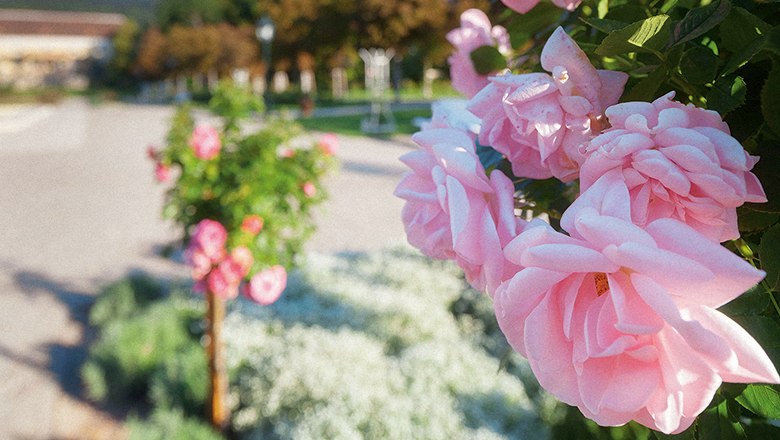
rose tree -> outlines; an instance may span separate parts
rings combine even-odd
[[[447,38],[456,47],[450,59],[452,82],[469,100],[435,105],[433,120],[412,138],[421,148],[401,158],[411,169],[395,190],[406,202],[402,215],[410,243],[433,258],[454,260],[464,271],[469,284],[492,297],[497,321],[512,348],[525,357],[543,388],[601,426],[622,426],[632,422],[630,434],[649,426],[658,438],[687,431],[688,438],[731,438],[780,434],[770,419],[780,419],[779,383],[780,309],[777,300],[780,272],[780,183],[777,178],[780,161],[780,7],[775,3],[741,0],[635,2],[630,0],[593,0],[577,1],[501,0],[509,8],[492,24],[484,12],[470,9]]]
[[[195,123],[189,108],[184,105],[175,115],[165,148],[159,151],[151,147],[148,154],[155,162],[155,175],[162,183],[172,180],[163,213],[182,227],[186,247],[185,258],[190,266],[195,290],[204,294],[208,302],[208,351],[212,390],[210,419],[215,427],[223,430],[230,419],[225,401],[227,382],[220,340],[221,322],[225,312],[224,301],[236,298],[241,291],[250,300],[265,305],[271,304],[280,296],[286,285],[286,269],[295,264],[295,257],[314,228],[310,209],[327,197],[319,179],[334,165],[338,139],[333,135],[326,135],[311,148],[297,148],[290,142],[297,133],[288,123],[274,123],[255,133],[244,135],[239,131],[239,119],[262,107],[244,92],[227,84],[221,84],[210,104],[211,110],[221,118],[221,129],[208,123]]]

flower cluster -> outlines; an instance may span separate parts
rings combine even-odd
[[[526,358],[543,388],[603,426],[620,426],[632,420],[668,434],[684,431],[709,404],[722,381],[780,383],[780,375],[763,349],[743,328],[717,309],[759,283],[765,274],[720,244],[739,237],[736,208],[747,202],[767,202],[761,183],[751,170],[759,159],[747,153],[718,113],[675,101],[673,91],[650,102],[618,102],[628,78],[627,73],[596,69],[571,37],[559,26],[549,37],[539,57],[543,73],[505,74],[476,78],[459,63],[472,62],[460,52],[472,52],[474,43],[464,38],[450,40],[456,47],[451,73],[454,85],[471,99],[462,107],[434,108],[434,121],[412,138],[421,148],[400,158],[411,170],[397,186],[396,195],[406,201],[402,215],[409,242],[431,258],[454,260],[464,271],[468,282],[493,298],[496,319],[511,346]],[[553,177],[566,184],[579,179],[579,195],[552,225],[538,218],[528,222],[517,219],[528,181]],[[467,10],[458,36],[472,31],[477,12]],[[519,12],[531,10],[536,1],[503,1]],[[479,130],[467,130],[459,122],[478,118]],[[573,11],[580,2],[555,2],[559,6]],[[489,22],[479,24],[483,36],[490,27]],[[493,45],[496,41],[482,38],[482,44]],[[500,161],[479,160],[500,155]]]
[[[240,292],[252,300],[265,305],[273,303],[285,289],[287,273],[285,267],[291,267],[305,239],[314,230],[310,209],[326,197],[319,180],[333,164],[339,141],[334,134],[326,134],[315,140],[311,148],[299,148],[291,142],[297,134],[291,124],[271,125],[262,131],[247,135],[241,133],[236,115],[242,114],[245,91],[228,85],[221,85],[210,103],[212,110],[223,118],[220,128],[208,123],[195,123],[188,107],[183,107],[176,113],[164,150],[149,147],[147,154],[155,163],[155,172],[158,182],[171,181],[164,213],[182,226],[186,249],[185,255],[191,271],[196,291],[211,293],[222,299],[235,299]]]

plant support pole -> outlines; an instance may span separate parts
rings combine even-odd
[[[227,394],[227,373],[225,363],[222,340],[222,326],[225,314],[225,303],[223,299],[216,296],[213,292],[208,291],[207,296],[207,332],[206,347],[209,371],[210,395],[208,410],[209,419],[213,427],[222,433],[226,430],[229,419],[229,411],[226,400]]]

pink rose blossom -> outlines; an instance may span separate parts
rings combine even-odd
[[[206,283],[209,291],[215,295],[224,299],[234,299],[238,294],[238,287],[240,282],[240,278],[237,282],[234,278],[235,274],[232,268],[228,267],[227,260],[222,262],[219,266],[211,271],[206,278]]]
[[[485,13],[477,9],[469,9],[461,15],[461,27],[450,31],[446,36],[447,40],[455,47],[455,52],[449,58],[451,80],[454,88],[461,93],[470,98],[489,83],[487,78],[476,71],[471,58],[471,52],[483,46],[495,46],[503,54],[507,54],[512,50],[507,30],[501,26],[492,26],[489,19]]]
[[[522,14],[525,14],[535,7],[539,2],[539,0],[501,0],[506,6]],[[575,10],[582,0],[552,0],[552,3],[558,7],[570,11]]]
[[[155,165],[155,177],[158,182],[163,183],[168,182],[171,177],[171,170],[169,166],[161,162],[157,162]]]
[[[317,194],[317,190],[316,186],[312,183],[311,182],[307,182],[303,184],[302,188],[305,195],[310,198],[315,196]]]
[[[620,170],[631,195],[632,221],[640,227],[660,218],[676,218],[713,240],[720,242],[739,237],[736,208],[746,202],[766,202],[766,196],[756,176],[750,172],[758,158],[747,154],[738,141],[729,135],[729,129],[716,112],[672,101],[674,94],[670,93],[652,102],[628,102],[612,106],[605,111],[612,126],[584,147],[587,157],[581,169],[581,190],[585,190],[607,171],[614,169]]]
[[[206,277],[211,270],[213,264],[212,260],[197,247],[191,245],[185,252],[185,258],[187,262],[191,267],[191,275],[194,280],[201,280]]]
[[[446,99],[437,101],[432,104],[432,119],[428,122],[423,124],[421,128],[425,130],[437,128],[454,128],[462,131],[468,134],[475,140],[480,131],[481,120],[467,109],[468,100],[462,99]]]
[[[453,259],[465,270],[468,281],[477,289],[491,294],[499,283],[513,274],[518,268],[505,261],[501,248],[523,228],[523,222],[514,216],[513,183],[499,171],[493,171],[488,179],[475,151],[473,141],[466,133],[455,129],[430,129],[414,134],[413,139],[422,149],[403,155],[400,159],[412,169],[401,181],[395,191],[396,196],[406,200],[402,216],[409,242],[430,257],[440,259]]]
[[[254,262],[254,258],[251,251],[247,247],[243,246],[238,246],[231,251],[229,259],[237,264],[240,269],[239,273],[241,278],[245,277],[248,273],[252,266]]]
[[[327,133],[320,137],[317,143],[317,147],[327,156],[332,156],[336,154],[338,150],[339,146],[339,140],[337,135],[333,133]]]
[[[565,403],[579,407],[584,415],[602,425],[617,426],[632,420],[668,434],[682,432],[708,406],[721,382],[780,382],[776,368],[757,342],[739,325],[715,309],[737,297],[764,277],[764,273],[683,223],[673,219],[657,219],[642,228],[632,223],[629,208],[630,195],[619,170],[612,170],[592,185],[565,213],[560,224],[571,236],[554,231],[549,225],[532,223],[504,249],[507,259],[523,267],[513,278],[499,285],[493,303],[499,325],[514,349],[525,356],[542,386]]]
[[[221,143],[218,132],[213,126],[205,124],[201,124],[195,127],[190,140],[190,145],[193,150],[196,157],[200,159],[207,160],[213,159],[218,155],[221,148]]]
[[[280,149],[278,154],[280,158],[293,158],[296,154],[296,153],[295,149],[287,147]]]
[[[560,26],[554,32],[543,48],[541,56],[542,67],[553,74],[535,73],[492,77],[488,86],[472,98],[469,108],[483,123],[479,138],[480,144],[489,145],[507,157],[516,176],[537,179],[545,179],[553,176],[563,181],[570,181],[577,178],[579,166],[585,158],[577,147],[602,130],[604,121],[602,114],[605,108],[617,102],[628,76],[621,72],[595,70],[586,55]]]
[[[192,236],[190,245],[200,250],[205,255],[213,261],[211,262],[217,262],[223,258],[225,254],[225,245],[227,238],[227,233],[224,227],[218,222],[208,219],[204,219],[198,223]]]
[[[244,293],[249,299],[262,305],[269,305],[275,302],[280,296],[286,286],[287,278],[287,274],[283,266],[276,265],[254,275],[244,289]]]
[[[241,230],[250,234],[255,235],[261,232],[264,225],[264,221],[263,218],[257,215],[248,215],[244,217],[241,226]]]

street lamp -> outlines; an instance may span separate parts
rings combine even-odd
[[[264,14],[256,23],[255,33],[258,40],[262,45],[262,53],[263,61],[266,70],[265,75],[266,85],[264,95],[264,99],[266,106],[266,111],[268,111],[270,102],[268,89],[271,83],[271,45],[275,36],[275,26],[271,18]]]

